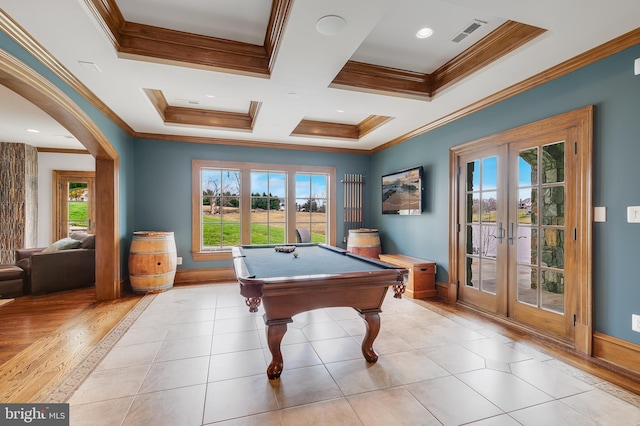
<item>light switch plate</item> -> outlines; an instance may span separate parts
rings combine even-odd
[[[628,206],[627,211],[627,222],[630,223],[640,223],[640,206]]]
[[[606,207],[594,207],[594,222],[606,222]]]
[[[634,314],[632,314],[632,330],[638,332],[640,332],[640,315]]]

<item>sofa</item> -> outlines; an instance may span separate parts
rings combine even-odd
[[[34,295],[39,295],[91,286],[95,284],[95,235],[82,232],[75,232],[68,237],[57,241],[48,247],[20,249],[16,250],[16,265],[24,270],[25,282],[25,292]]]

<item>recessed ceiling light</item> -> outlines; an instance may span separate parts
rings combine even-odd
[[[296,93],[294,92],[290,92],[286,94],[286,97],[290,99],[295,99],[299,97],[300,96]]]
[[[40,131],[36,129],[26,129],[27,132],[35,133],[39,133]]]
[[[337,109],[336,112],[341,113],[343,113],[345,111],[341,109]]]
[[[346,25],[346,20],[340,16],[334,15],[328,15],[319,19],[316,24],[316,29],[321,35],[331,36],[335,35],[341,31]]]
[[[433,35],[434,31],[432,28],[426,27],[421,29],[416,33],[416,37],[419,38],[427,38]]]
[[[206,95],[207,98],[215,98],[215,95]]]

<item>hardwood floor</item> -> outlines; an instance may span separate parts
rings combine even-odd
[[[0,402],[6,403],[17,402],[37,402],[51,391],[77,364],[81,362],[109,331],[132,309],[142,296],[138,295],[127,295],[115,301],[95,302],[95,287],[40,296],[24,296],[16,298],[13,302],[0,307],[0,398]]]

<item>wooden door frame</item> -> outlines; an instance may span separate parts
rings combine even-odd
[[[592,190],[593,120],[594,106],[588,106],[488,136],[451,148],[449,154],[449,279],[447,295],[448,303],[458,303],[459,268],[458,217],[460,205],[458,196],[460,188],[458,176],[458,156],[468,152],[524,139],[537,135],[574,127],[577,139],[577,149],[578,159],[577,170],[582,171],[578,175],[576,184],[577,194],[580,198],[576,212],[577,222],[582,225],[578,228],[576,280],[585,284],[577,296],[574,349],[583,354],[592,355],[593,319],[593,284],[592,261],[593,257],[592,216],[593,209]]]
[[[60,234],[61,228],[60,223],[63,218],[64,213],[68,214],[68,202],[63,201],[63,194],[60,193],[60,187],[62,182],[79,181],[87,180],[90,197],[88,208],[88,214],[89,220],[87,233],[94,233],[95,227],[95,171],[52,170],[52,186],[53,216],[51,233],[53,241],[66,237]]]
[[[100,209],[96,209],[96,259],[96,296],[96,300],[108,300],[120,297],[119,179],[119,155],[104,134],[86,113],[68,96],[63,91],[15,57],[0,48],[0,83],[29,101],[44,111],[76,137],[96,160],[96,199],[99,200]]]

